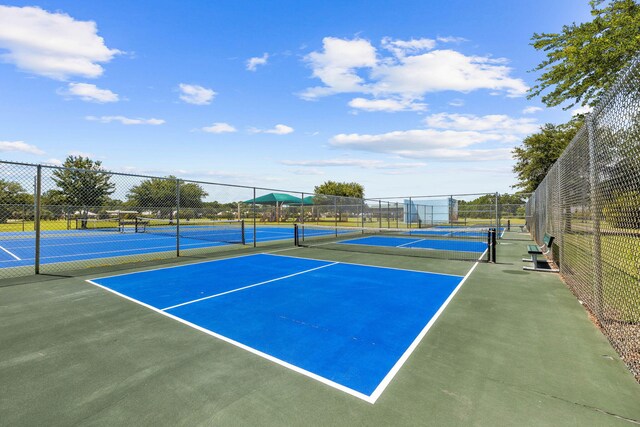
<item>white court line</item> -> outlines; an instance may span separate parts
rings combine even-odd
[[[414,243],[418,243],[418,242],[427,240],[429,239],[422,239],[412,240],[412,241],[395,246],[398,247],[405,247],[403,246],[409,245]]]
[[[5,248],[1,246],[0,245],[0,250],[4,251],[5,252],[17,260],[23,260],[17,256],[13,253]]]
[[[410,356],[420,343],[428,331],[430,329],[465,282],[478,265],[480,261],[476,261],[472,267],[437,311],[432,317],[412,343],[398,360],[369,397],[372,404],[378,399]]]
[[[323,377],[277,358],[219,334],[164,311],[132,298],[90,280],[86,280],[86,282],[110,292],[123,298],[138,304],[195,329],[242,349],[248,352],[268,360],[279,365],[306,376],[324,384],[334,388],[370,403],[374,403],[369,396]]]
[[[373,393],[369,396],[306,370],[219,334],[164,311],[113,290],[94,281],[101,279],[85,280],[89,283],[154,311],[193,328],[282,366],[365,401],[373,405],[412,353],[458,291],[477,266],[480,261],[477,261],[438,310],[405,352],[383,379]],[[439,274],[447,276],[462,277],[455,275],[414,270],[407,270],[398,268],[374,266],[364,264],[332,262],[334,263],[317,268],[322,268],[337,264],[346,264],[377,268],[432,274]],[[211,261],[206,261],[176,266],[158,268],[153,270],[159,270],[209,262],[215,262],[230,258]],[[271,255],[297,259],[305,259],[317,261],[325,261],[311,258],[296,257],[284,255]],[[255,253],[231,258],[238,258],[256,255]],[[126,273],[108,277],[122,276],[133,273]]]
[[[303,271],[280,277],[250,285],[224,292],[197,299],[161,309],[163,311],[165,311],[194,303],[210,299],[224,295],[234,293],[243,290],[267,284],[273,282],[285,279],[327,267],[338,264],[340,262],[334,262],[332,263],[317,267]]]

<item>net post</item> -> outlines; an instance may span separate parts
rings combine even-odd
[[[298,247],[299,245],[300,247],[299,240],[299,228],[298,224],[294,224],[294,246]]]
[[[494,228],[492,234],[491,238],[492,246],[491,244],[492,259],[492,263],[496,263],[497,261],[496,256],[497,236],[497,232]]]
[[[42,166],[38,164],[34,185],[34,205],[35,210],[34,215],[35,244],[35,249],[34,268],[35,274],[40,274],[40,260],[41,238],[41,225],[40,221],[41,213],[41,195],[42,173]]]
[[[240,220],[241,224],[241,241],[242,245],[244,245],[246,244],[245,233],[245,220],[243,219]]]
[[[176,257],[180,257],[180,180],[178,177],[176,180]]]
[[[257,245],[256,236],[256,221],[257,217],[256,206],[255,199],[256,201],[256,189],[254,186],[253,191],[252,209],[253,213],[253,245],[254,249]]]
[[[399,228],[399,202],[395,202],[395,212],[396,224],[396,228]]]

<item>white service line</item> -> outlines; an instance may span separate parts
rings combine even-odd
[[[477,261],[456,287],[450,295],[440,307],[412,343],[402,355],[369,397],[371,404],[375,403],[376,401],[384,391],[407,360],[420,343],[429,330],[444,311],[447,306],[468,278],[478,265],[480,261]]]
[[[279,365],[306,376],[372,404],[373,402],[370,397],[360,392],[354,390],[335,382],[277,358],[219,334],[164,311],[120,293],[116,291],[91,280],[86,280],[86,282],[140,305],[195,329],[249,352]]]
[[[411,240],[410,242],[404,243],[400,245],[395,246],[397,247],[404,247],[404,246],[416,243],[427,240],[429,239],[418,239],[416,240]]]
[[[172,306],[161,309],[163,311],[165,311],[179,307],[206,300],[224,295],[233,293],[250,288],[263,285],[295,276],[303,274],[320,269],[328,267],[334,265],[339,264],[339,262],[335,262],[317,267],[303,271],[280,277],[250,285],[228,291],[189,301]]]
[[[0,245],[0,250],[1,250],[5,252],[17,260],[21,260],[21,258],[20,258],[10,251],[5,248],[1,246]]]

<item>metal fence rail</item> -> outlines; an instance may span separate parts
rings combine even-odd
[[[560,268],[560,273],[571,290],[597,320],[603,331],[634,375],[640,382],[640,92],[640,57],[621,74],[616,84],[601,100],[598,106],[586,119],[586,123],[548,173],[527,203],[527,221],[533,236],[539,244],[546,232],[557,237],[552,254]]]

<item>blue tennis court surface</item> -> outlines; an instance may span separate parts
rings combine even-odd
[[[373,403],[429,328],[464,278],[457,276],[264,254],[258,254],[96,279],[91,282],[268,359]]]

